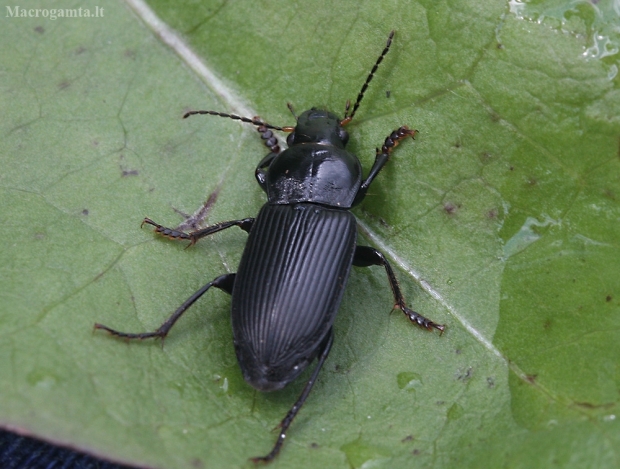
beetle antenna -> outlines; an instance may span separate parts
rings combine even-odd
[[[374,74],[377,70],[379,66],[388,52],[390,48],[395,32],[396,31],[392,30],[389,35],[388,40],[386,45],[373,67],[361,89],[358,95],[352,111],[349,116],[350,103],[351,102],[347,101],[344,118],[340,123],[341,126],[348,124],[353,118],[359,106],[368,87],[374,76]]]
[[[295,112],[292,103],[288,102],[287,102],[287,106],[292,115],[294,116],[295,120],[298,120],[298,117]]]
[[[284,127],[275,126],[264,122],[256,118],[251,118],[253,119],[232,114],[223,113],[215,111],[207,110],[202,110],[198,111],[190,111],[183,115],[183,119],[187,118],[193,115],[211,115],[228,118],[244,122],[249,123],[258,127],[262,126],[270,129],[282,131],[287,132],[292,132],[295,128],[290,126]]]

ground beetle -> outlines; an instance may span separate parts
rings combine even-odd
[[[333,324],[352,265],[363,267],[377,265],[385,267],[394,298],[394,307],[400,309],[414,323],[429,330],[434,328],[443,333],[444,327],[407,308],[394,273],[385,256],[374,248],[357,245],[356,219],[349,210],[363,199],[371,183],[389,159],[391,151],[403,138],[416,136],[417,131],[403,126],[391,133],[376,154],[375,161],[366,179],[362,180],[362,167],[357,157],[345,149],[349,136],[343,127],[352,120],[375,72],[389,50],[394,34],[392,30],[386,45],[367,78],[352,109],[348,100],[343,120],[328,111],[313,108],[297,116],[295,127],[276,127],[258,119],[211,111],[192,111],[184,115],[207,114],[235,119],[255,125],[270,152],[256,167],[255,177],[269,199],[256,217],[223,222],[189,233],[164,227],[147,218],[142,223],[154,226],[156,233],[175,240],[188,240],[192,246],[200,239],[236,225],[249,234],[237,272],[223,275],[206,284],[181,305],[157,331],[146,333],[123,333],[97,323],[94,328],[103,329],[116,336],[129,339],[164,338],[181,315],[212,286],[232,295],[232,326],[236,355],[245,380],[259,391],[279,390],[299,376],[316,357],[318,362],[302,393],[280,424],[280,434],[271,452],[265,456],[253,458],[253,462],[269,462],[279,453],[289,426],[306,399],[328,355],[333,342]],[[287,149],[282,152],[271,130],[288,132]]]

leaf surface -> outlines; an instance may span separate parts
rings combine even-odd
[[[350,148],[369,169],[377,146],[400,124],[420,130],[415,142],[403,141],[355,214],[360,218],[361,243],[380,248],[395,266],[403,292],[418,312],[448,326],[443,337],[414,328],[402,314],[389,314],[392,297],[382,268],[354,269],[337,319],[335,345],[313,392],[291,428],[275,468],[617,467],[619,458],[620,248],[620,91],[618,87],[618,17],[610,2],[467,2],[284,2],[108,2],[101,18],[3,15],[0,35],[3,40],[0,199],[2,203],[0,266],[0,419],[2,425],[115,460],[151,467],[252,467],[247,458],[267,453],[277,436],[272,431],[300,393],[308,373],[281,392],[263,395],[245,384],[237,366],[231,338],[228,296],[210,291],[177,324],[162,347],[150,341],[125,343],[91,330],[96,321],[131,333],[154,329],[198,288],[217,276],[236,269],[246,237],[240,230],[223,232],[190,248],[158,238],[139,224],[145,216],[171,227],[208,204],[207,223],[254,216],[265,200],[252,172],[266,151],[253,127],[214,117],[180,118],[188,109],[257,114],[275,126],[294,123],[285,103],[292,103],[297,113],[316,105],[343,114],[346,99],[354,100],[391,29],[397,30],[393,47],[376,74],[350,130]],[[80,7],[94,13],[97,4],[86,1]],[[42,8],[34,2],[23,2],[25,10]]]

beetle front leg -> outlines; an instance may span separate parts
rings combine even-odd
[[[433,327],[443,333],[445,326],[438,324],[414,311],[407,307],[396,278],[391,266],[385,257],[380,251],[368,246],[357,246],[354,256],[353,265],[360,267],[365,267],[375,265],[380,265],[385,268],[394,298],[394,307],[399,309],[415,324],[430,331]]]
[[[190,241],[190,246],[195,244],[200,239],[233,226],[237,226],[248,233],[253,225],[255,218],[250,218],[221,222],[210,226],[200,230],[193,231],[188,233],[174,229],[168,228],[158,224],[148,218],[145,218],[141,225],[148,224],[156,227],[155,232],[170,239],[177,240],[186,240]]]
[[[257,126],[257,130],[260,134],[264,144],[274,155],[278,155],[281,151],[278,141],[273,132],[265,125]],[[254,119],[261,120],[257,115]]]
[[[255,172],[255,176],[259,184],[264,191],[267,192],[266,181],[266,176],[267,172],[266,170],[269,166],[275,157],[281,153],[281,149],[274,133],[266,126],[262,125],[257,127],[257,130],[261,136],[264,144],[271,152],[264,158],[261,161],[257,166]],[[255,120],[261,120],[256,115]]]
[[[391,133],[385,140],[383,145],[380,150],[377,147],[375,161],[366,179],[362,182],[354,200],[353,205],[358,204],[365,196],[370,185],[381,170],[389,160],[390,155],[394,148],[398,145],[400,141],[407,137],[415,138],[415,136],[419,131],[410,129],[406,126],[402,126]]]
[[[333,329],[330,329],[329,333],[320,346],[317,365],[310,378],[296,402],[279,425],[280,433],[276,442],[270,453],[262,457],[250,458],[255,463],[268,463],[278,455],[286,437],[286,432],[308,396],[315,382],[322,367],[330,352],[333,341]]]
[[[121,332],[98,323],[94,325],[94,329],[102,329],[114,336],[127,339],[136,339],[159,338],[163,340],[179,318],[208,290],[213,286],[232,295],[232,289],[234,284],[235,274],[231,273],[220,276],[202,287],[189,298],[154,332],[136,333],[129,333]]]
[[[265,193],[267,193],[267,169],[278,154],[272,152],[265,156],[259,163],[256,168],[255,173],[255,177],[258,183]]]

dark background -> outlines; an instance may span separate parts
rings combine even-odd
[[[131,466],[124,466],[103,461],[88,455],[48,444],[36,439],[22,436],[6,431],[0,430],[0,469],[131,469]]]

